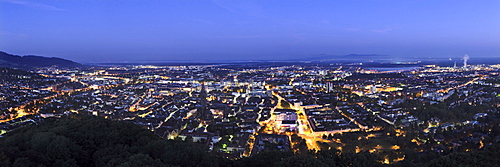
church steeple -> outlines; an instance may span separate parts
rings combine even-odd
[[[206,121],[213,119],[212,113],[211,113],[209,108],[209,104],[207,100],[207,94],[208,94],[206,90],[205,83],[202,83],[201,86],[198,103],[197,114],[199,119]]]

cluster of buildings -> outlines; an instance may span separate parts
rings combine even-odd
[[[127,66],[64,70],[51,68],[37,70],[32,73],[13,73],[11,69],[2,69],[0,86],[0,119],[3,123],[28,115],[36,115],[42,117],[58,117],[74,113],[100,116],[115,120],[128,121],[144,127],[164,138],[196,142],[206,145],[211,151],[235,158],[267,150],[290,150],[292,144],[288,139],[290,135],[297,134],[305,138],[310,148],[317,148],[317,141],[324,141],[321,136],[361,131],[378,131],[389,126],[401,128],[420,125],[422,132],[431,130],[448,123],[462,127],[464,122],[493,116],[492,112],[498,112],[500,87],[499,68],[495,66],[471,66],[467,68],[460,68],[428,66],[409,71],[392,73],[367,70],[356,67],[301,65],[303,66],[247,65],[191,65],[189,66]],[[449,107],[486,105],[485,110],[470,112],[474,116],[449,119],[430,116],[434,121],[427,120],[426,115],[418,115],[429,107],[418,108],[414,103],[421,105],[432,105],[445,104]],[[422,138],[415,141],[422,143]]]

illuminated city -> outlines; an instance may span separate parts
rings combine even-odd
[[[408,151],[425,153],[430,151],[441,154],[450,152],[479,150],[500,140],[498,118],[500,99],[499,65],[471,65],[464,67],[444,67],[429,65],[402,71],[381,71],[346,65],[323,65],[298,63],[299,65],[207,65],[160,66],[152,65],[101,66],[71,69],[41,68],[28,72],[6,68],[2,69],[2,121],[3,133],[53,117],[58,118],[74,114],[92,115],[137,124],[165,139],[190,141],[204,145],[211,151],[230,159],[246,157],[268,150],[292,151],[299,154],[312,150],[336,149],[345,152],[369,152],[381,157],[380,163],[389,164],[404,160]]]
[[[364,0],[303,1],[299,0],[276,1],[248,0],[115,0],[111,1],[89,0],[0,0],[0,166],[15,167],[143,167],[441,167],[497,167],[500,160],[500,0],[467,1],[445,0],[434,1]]]

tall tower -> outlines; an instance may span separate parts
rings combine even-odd
[[[213,117],[211,111],[210,111],[208,102],[206,98],[207,98],[207,92],[204,83],[202,83],[199,97],[199,102],[198,100],[199,105],[197,107],[197,116],[202,120],[207,121],[212,119]]]

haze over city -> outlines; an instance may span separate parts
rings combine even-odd
[[[316,55],[379,54],[402,58],[419,57],[440,57],[460,60],[466,53],[474,58],[500,56],[500,1],[391,1],[334,1],[330,2],[290,1],[234,1],[224,0],[202,1],[139,1],[135,0],[115,1],[70,1],[0,0],[0,50],[18,55],[37,55],[64,58],[83,63],[104,62],[179,61],[283,60],[308,58]]]

